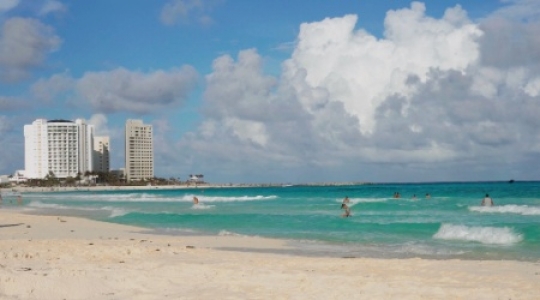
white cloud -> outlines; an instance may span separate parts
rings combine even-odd
[[[507,5],[498,10],[491,14],[491,17],[507,19],[508,20],[519,22],[526,20],[527,22],[532,21],[540,21],[540,2],[537,0],[502,0],[503,3],[507,3]]]
[[[59,1],[53,0],[47,0],[44,4],[39,12],[40,15],[46,15],[51,13],[62,12],[66,10],[66,8],[64,4]]]
[[[414,75],[424,82],[430,69],[453,70],[465,71],[466,68],[477,61],[479,54],[476,39],[481,35],[481,31],[467,20],[465,13],[459,6],[448,10],[442,19],[435,19],[425,16],[424,4],[414,3],[411,8],[388,12],[385,22],[385,39],[380,40],[362,30],[354,31],[357,17],[351,15],[302,25],[298,39],[298,46],[294,52],[292,59],[287,62],[287,76],[293,76],[297,71],[307,70],[307,82],[311,87],[324,88],[329,92],[331,101],[338,101],[343,103],[348,112],[358,117],[362,133],[371,133],[375,125],[373,117],[376,108],[389,96],[395,94],[406,96],[413,92],[406,83],[406,79]]]
[[[482,64],[502,68],[517,67],[521,66],[529,68],[534,67],[538,68],[540,63],[540,2],[536,0],[508,0],[509,5],[493,13],[481,21],[480,26],[485,33],[481,40],[482,54]]]
[[[171,0],[162,7],[160,18],[161,22],[166,25],[173,25],[180,21],[186,23],[188,23],[193,20],[202,25],[209,25],[213,23],[213,20],[208,13],[214,6],[220,2],[220,0]]]
[[[0,13],[8,11],[14,8],[19,5],[20,1],[21,0],[0,0]]]
[[[60,38],[54,34],[54,30],[50,27],[34,19],[18,18],[7,19],[2,26],[0,37],[0,78],[6,81],[15,81],[26,77],[30,71],[42,65],[48,53],[57,49],[61,42]]]
[[[53,74],[50,78],[46,79],[41,78],[32,85],[30,89],[34,97],[45,102],[50,102],[60,95],[62,93],[71,90],[74,86],[76,81],[66,72],[58,74]]]
[[[196,71],[191,66],[185,66],[179,69],[173,69],[169,71],[160,70],[148,73],[136,71],[131,71],[124,68],[118,68],[111,71],[97,72],[86,72],[83,77],[77,81],[76,88],[79,95],[85,99],[95,111],[105,113],[111,113],[121,111],[133,112],[139,114],[152,113],[164,108],[170,108],[176,105],[182,104],[186,99],[194,87],[198,76]]]
[[[245,120],[241,120],[232,118],[226,120],[225,124],[227,128],[229,128],[237,138],[244,142],[254,143],[263,147],[267,144],[268,138],[264,124],[260,122],[249,121]]]
[[[473,80],[473,85],[470,90],[475,94],[488,98],[496,97],[498,92],[497,88],[500,83],[504,80],[504,73],[495,68],[485,67],[477,71],[478,73]]]
[[[282,74],[276,77],[264,73],[266,59],[253,49],[240,51],[237,57],[223,55],[214,60],[211,73],[205,77],[201,123],[198,129],[186,134],[178,141],[170,138],[176,132],[173,121],[164,116],[152,121],[155,131],[157,175],[198,173],[209,174],[209,181],[324,180],[433,180],[506,179],[510,172],[514,178],[538,178],[537,169],[540,147],[540,24],[520,6],[535,4],[525,1],[511,1],[505,9],[474,24],[460,6],[449,8],[441,18],[427,17],[425,5],[415,2],[408,8],[389,11],[386,17],[384,36],[376,37],[361,29],[361,18],[351,15],[302,24],[292,55],[282,66]],[[192,67],[144,72],[122,68],[101,72],[87,72],[78,80],[65,73],[37,81],[32,88],[33,95],[48,102],[63,93],[74,93],[73,103],[88,103],[95,113],[89,120],[101,133],[122,140],[122,129],[108,127],[108,114],[119,112],[142,114],[154,114],[180,106],[188,97],[197,81],[197,74]],[[171,22],[182,16],[190,18],[205,11],[196,5],[207,5],[202,2],[169,1]],[[10,69],[26,73],[43,63],[48,43],[44,43],[36,60],[26,59],[29,63],[17,63]],[[0,51],[1,74],[8,75],[7,63],[8,51]],[[0,107],[8,108],[16,99],[0,98]],[[525,14],[526,22],[519,21],[518,14]],[[0,41],[1,50],[6,39],[5,33]],[[28,22],[41,29],[44,24]]]
[[[534,97],[538,97],[540,94],[540,77],[535,77],[537,78],[533,78],[530,82],[529,81],[525,87],[525,91],[529,96]]]
[[[111,134],[109,129],[108,126],[108,120],[106,115],[102,114],[94,114],[89,118],[88,123],[94,126],[96,136],[108,136]]]
[[[365,173],[369,179],[400,180],[461,180],[465,168],[472,174],[470,178],[492,178],[507,175],[504,167],[525,165],[539,146],[540,110],[538,92],[539,64],[535,59],[539,52],[534,46],[518,52],[522,57],[512,57],[511,43],[497,45],[503,54],[496,60],[491,57],[493,50],[489,45],[509,32],[518,32],[524,40],[532,41],[536,38],[533,23],[524,28],[507,19],[505,27],[513,30],[500,32],[488,17],[483,24],[474,24],[460,6],[448,9],[440,19],[426,16],[424,4],[415,2],[408,8],[388,12],[385,22],[385,36],[377,38],[356,27],[358,19],[353,15],[302,24],[295,49],[290,59],[284,63],[282,77],[276,78],[264,74],[262,57],[254,50],[241,51],[236,60],[229,56],[221,56],[214,61],[213,72],[206,77],[207,85],[204,97],[204,121],[198,131],[187,134],[176,144],[177,152],[187,154],[176,162],[183,169],[199,168],[222,178],[281,178],[288,181],[298,175],[313,178],[351,178]],[[524,168],[522,176],[531,176],[530,168]]]

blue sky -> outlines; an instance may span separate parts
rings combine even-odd
[[[112,137],[112,168],[123,168],[123,128],[126,118],[138,118],[155,126],[156,176],[186,178],[189,173],[204,174],[209,182],[417,181],[539,179],[540,147],[540,10],[540,0],[404,1],[349,0],[277,1],[213,0],[110,1],[0,0],[0,175],[25,168],[23,126],[38,118],[85,119],[96,126],[98,133]]]

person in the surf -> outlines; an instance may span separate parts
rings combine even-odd
[[[494,204],[493,200],[492,199],[489,195],[490,194],[486,194],[481,203],[481,206],[493,206]]]
[[[343,203],[341,207],[341,209],[344,209],[345,210],[343,214],[342,213],[342,217],[349,217],[350,215],[350,209],[348,205],[344,203]]]

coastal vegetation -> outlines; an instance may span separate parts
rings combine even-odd
[[[66,178],[59,178],[51,170],[43,179],[28,179],[25,181],[18,184],[18,186],[33,187],[66,187],[89,186],[146,186],[187,185],[193,184],[190,180],[182,181],[178,178],[172,177],[168,178],[155,177],[143,180],[127,181],[124,176],[116,172],[86,172],[83,174],[80,173],[75,177],[70,176]],[[14,184],[7,183],[4,187],[9,187]],[[198,181],[197,184],[205,184],[205,181]]]

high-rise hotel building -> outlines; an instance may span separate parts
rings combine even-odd
[[[43,179],[51,172],[58,178],[76,177],[78,173],[83,174],[88,171],[93,171],[93,146],[94,126],[86,124],[85,120],[81,119],[74,121],[37,119],[30,125],[24,125],[25,147],[25,177],[31,179]]]
[[[127,120],[125,128],[125,174],[127,182],[128,181],[149,179],[154,177],[154,165],[153,142],[153,136],[152,125],[147,125],[143,124],[142,120]]]
[[[110,140],[108,136],[95,136],[94,139],[94,154],[93,161],[94,165],[93,170],[96,172],[102,172],[106,173],[110,171]]]

